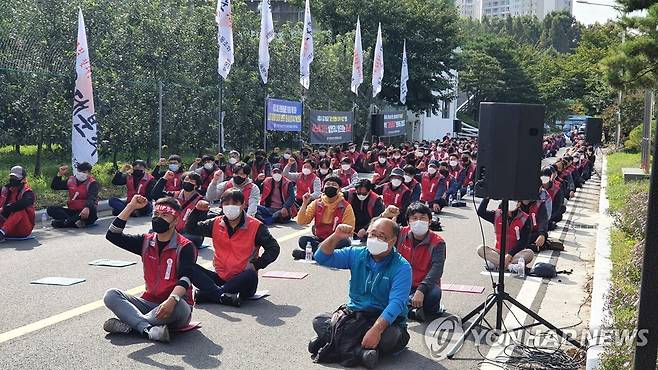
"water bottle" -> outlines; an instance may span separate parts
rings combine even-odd
[[[313,258],[313,254],[312,247],[310,242],[307,242],[305,249],[305,262],[309,262],[308,263],[312,262]]]
[[[41,220],[42,228],[46,229],[47,227],[48,216],[46,212],[44,212],[41,216]]]
[[[471,196],[472,192],[471,194],[472,190],[470,185],[467,186],[466,194],[467,196]]]
[[[518,259],[518,264],[517,268],[518,268],[517,272],[519,277],[524,278],[525,276],[525,261],[523,257],[522,257]]]

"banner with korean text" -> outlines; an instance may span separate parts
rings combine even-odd
[[[321,111],[311,110],[309,119],[310,125],[310,140],[311,144],[336,144],[350,142],[353,140],[353,131],[354,113],[351,111],[344,112],[330,111]]]
[[[271,98],[266,98],[266,129],[270,131],[278,131],[301,132],[302,126],[302,118],[303,106],[301,101],[293,101]]]

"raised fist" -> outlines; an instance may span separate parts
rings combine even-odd
[[[132,171],[132,165],[128,164],[124,164],[122,167],[121,172],[126,173],[128,173]]]
[[[351,237],[353,232],[353,228],[351,225],[343,224],[339,224],[334,232],[334,234],[344,239],[350,238]]]
[[[160,158],[158,164],[158,166],[165,166],[167,164],[167,160],[164,158]]]
[[[199,201],[198,201],[195,208],[200,211],[204,212],[209,210],[209,204],[207,201],[201,200]]]
[[[58,176],[61,177],[65,174],[66,174],[69,168],[69,166],[68,165],[64,165],[60,167],[59,166],[58,172]]]
[[[202,159],[200,158],[196,158],[194,161],[194,163],[198,165],[199,164],[201,163]]]
[[[140,209],[145,207],[148,202],[148,199],[141,195],[134,195],[129,204],[136,209]]]
[[[173,171],[169,170],[165,173],[164,177],[167,181],[171,180],[175,178],[175,173]]]

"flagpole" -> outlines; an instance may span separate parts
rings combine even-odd
[[[219,94],[219,101],[218,124],[218,153],[223,153],[224,149],[224,144],[222,139],[223,125],[222,113],[223,111],[223,95],[224,79],[220,74],[219,79],[220,79]]]
[[[163,93],[163,84],[161,80],[159,80],[158,83],[159,98],[158,107],[158,159],[162,158],[162,121],[163,109],[162,105]]]

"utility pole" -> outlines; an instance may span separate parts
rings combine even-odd
[[[159,97],[158,120],[158,160],[163,157],[162,156],[162,117],[163,113],[162,110],[163,88],[163,84],[161,80],[159,80],[158,85],[159,93]]]
[[[641,144],[641,166],[645,173],[649,173],[650,149],[650,138],[651,126],[653,91],[647,88],[644,95],[644,105],[643,128],[643,132]]]

